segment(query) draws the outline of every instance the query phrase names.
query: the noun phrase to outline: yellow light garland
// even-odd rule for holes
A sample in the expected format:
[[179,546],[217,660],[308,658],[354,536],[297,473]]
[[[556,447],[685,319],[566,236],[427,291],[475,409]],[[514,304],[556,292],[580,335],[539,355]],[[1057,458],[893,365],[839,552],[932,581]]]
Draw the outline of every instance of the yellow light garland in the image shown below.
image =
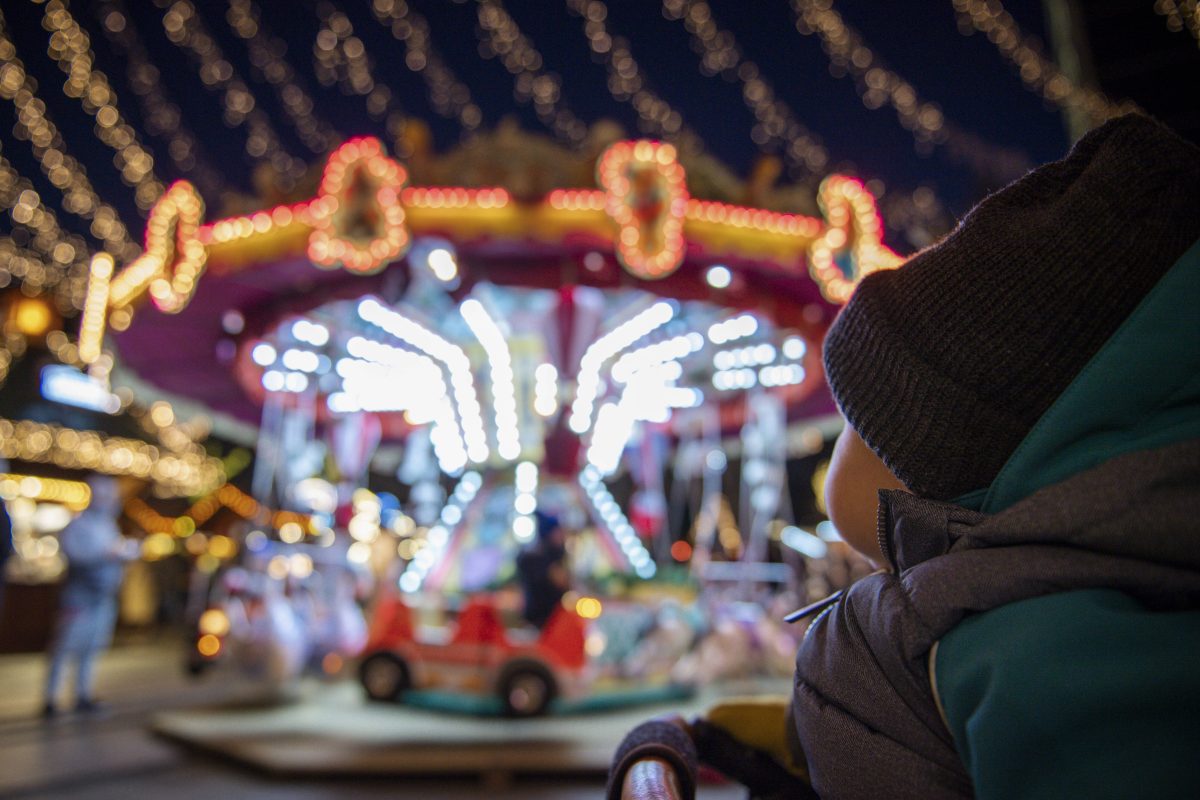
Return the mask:
[[153,480],[164,493],[178,496],[200,495],[222,482],[224,476],[221,462],[204,454],[203,448],[196,446],[185,453],[163,453],[159,448],[141,441],[24,420],[16,422],[0,417],[0,457],[54,465],[62,468],[90,470],[118,476],[128,476]]
[[13,263],[18,256],[18,248],[9,237],[3,240],[8,258],[0,258],[0,271],[6,271],[37,287],[53,288],[57,290],[60,308],[65,311],[80,304],[79,278],[88,254],[87,246],[82,237],[68,233],[61,228],[53,210],[46,206],[30,180],[20,174],[4,156],[0,153],[0,208],[8,210],[13,223],[31,231],[33,235],[29,243],[38,255],[22,254],[23,260]]
[[1182,32],[1186,27],[1200,46],[1200,2],[1196,0],[1155,0],[1154,5],[1155,13],[1166,18],[1166,23],[1169,30],[1174,33]]
[[0,473],[0,498],[7,500],[23,497],[31,500],[58,503],[73,511],[81,511],[89,505],[91,498],[91,488],[84,482],[13,473]]

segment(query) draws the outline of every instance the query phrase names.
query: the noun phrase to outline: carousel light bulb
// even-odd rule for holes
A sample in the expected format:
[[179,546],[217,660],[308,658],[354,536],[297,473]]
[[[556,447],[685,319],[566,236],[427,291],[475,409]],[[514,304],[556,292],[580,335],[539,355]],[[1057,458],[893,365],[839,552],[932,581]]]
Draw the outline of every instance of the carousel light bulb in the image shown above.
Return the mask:
[[319,347],[328,343],[330,335],[328,328],[321,324],[301,319],[292,325],[292,336],[299,341]]
[[732,281],[732,274],[728,267],[721,265],[713,265],[707,271],[705,277],[707,284],[713,288],[720,289],[724,289],[729,287]]
[[444,248],[434,248],[427,257],[427,263],[430,269],[438,280],[444,283],[452,281],[458,274],[458,267],[454,254]]
[[537,504],[536,498],[533,494],[525,493],[521,493],[516,496],[514,503],[514,508],[519,515],[530,515],[536,510]]
[[515,517],[512,527],[514,537],[520,542],[525,543],[530,541],[534,538],[535,532],[535,524],[534,520],[531,516],[524,515]]
[[296,349],[289,349],[283,352],[282,360],[283,366],[290,370],[305,372],[316,372],[320,364],[320,360],[317,353],[311,351]]
[[783,352],[786,358],[793,360],[798,360],[804,357],[807,351],[807,346],[805,342],[802,338],[795,336],[786,338],[783,344]]
[[251,352],[251,357],[255,364],[265,367],[270,366],[276,361],[277,356],[277,352],[273,346],[267,343],[263,342],[254,346]]
[[265,389],[270,392],[278,392],[284,390],[286,379],[283,372],[276,370],[269,370],[262,376],[262,384]]

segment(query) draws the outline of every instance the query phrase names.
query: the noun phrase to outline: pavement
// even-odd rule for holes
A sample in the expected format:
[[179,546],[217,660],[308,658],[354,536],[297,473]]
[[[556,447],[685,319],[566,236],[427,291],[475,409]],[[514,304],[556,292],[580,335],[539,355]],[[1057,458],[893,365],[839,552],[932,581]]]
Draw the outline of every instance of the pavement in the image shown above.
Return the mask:
[[[231,758],[162,738],[151,731],[156,719],[212,716],[213,709],[243,703],[259,689],[220,671],[195,681],[183,673],[181,644],[174,638],[120,643],[102,658],[97,668],[96,693],[106,704],[105,711],[92,715],[64,713],[45,721],[40,715],[45,663],[41,655],[0,656],[0,798],[89,798],[167,797],[171,800],[234,798],[317,800],[325,798],[421,798],[425,800],[476,800],[485,793],[489,800],[579,800],[603,797],[603,778],[598,775],[515,775],[504,771],[434,776],[321,776],[278,777],[246,765],[245,759]],[[348,686],[309,687],[310,703],[334,713],[354,714],[353,708],[337,713],[335,705],[353,706]],[[745,797],[743,788],[727,785],[702,786],[700,800],[728,800]],[[284,738],[263,740],[276,747],[287,747]]]

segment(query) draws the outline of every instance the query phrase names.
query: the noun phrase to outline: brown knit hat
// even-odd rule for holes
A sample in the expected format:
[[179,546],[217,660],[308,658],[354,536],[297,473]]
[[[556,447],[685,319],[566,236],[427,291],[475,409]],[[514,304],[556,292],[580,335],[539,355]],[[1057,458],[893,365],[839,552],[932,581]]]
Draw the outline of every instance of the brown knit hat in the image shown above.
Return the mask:
[[1064,160],[1044,165],[978,204],[944,241],[914,256],[900,269],[875,273],[865,278],[828,333],[824,353],[827,376],[834,395],[847,420],[899,479],[918,495],[947,500],[989,485],[1030,429],[1170,267],[1200,235],[1200,150],[1145,116],[1129,115],[1111,121],[1082,138]]

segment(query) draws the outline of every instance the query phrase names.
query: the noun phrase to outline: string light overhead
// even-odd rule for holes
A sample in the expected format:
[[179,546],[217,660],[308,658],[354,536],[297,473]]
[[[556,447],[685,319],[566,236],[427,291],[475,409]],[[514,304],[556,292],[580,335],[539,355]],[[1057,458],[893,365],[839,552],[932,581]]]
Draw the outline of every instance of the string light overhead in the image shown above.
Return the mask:
[[244,147],[245,151],[253,160],[269,162],[285,184],[295,181],[305,172],[305,164],[287,152],[267,115],[258,105],[254,95],[209,33],[191,0],[155,0],[158,7],[166,9],[161,20],[167,39],[186,52],[199,67],[199,76],[206,89],[220,95],[224,108],[223,119],[228,127],[245,127],[248,133]]
[[46,104],[36,94],[37,84],[28,74],[7,31],[6,21],[0,11],[0,95],[13,104],[18,114],[14,132],[18,139],[28,140],[40,167],[52,184],[63,193],[63,210],[90,221],[89,232],[105,244],[110,251],[129,257],[135,257],[138,250],[116,210],[100,198],[91,183],[83,166],[65,150],[64,141],[58,129],[46,114]]
[[135,201],[140,209],[148,210],[163,192],[164,186],[154,173],[154,156],[142,145],[135,129],[126,122],[119,109],[118,98],[104,73],[95,68],[95,58],[88,35],[79,25],[61,0],[52,0],[45,5],[43,13],[43,27],[51,33],[48,50],[51,57],[68,77],[63,86],[64,94],[79,101],[84,111],[95,119],[95,136],[117,154],[113,162],[120,172],[122,181],[135,189]]
[[34,292],[41,287],[54,288],[60,311],[78,309],[81,296],[85,261],[89,253],[82,237],[65,232],[60,226],[54,212],[46,206],[30,181],[16,170],[0,150],[0,209],[7,211],[14,224],[33,233],[28,242],[34,250],[22,249],[10,236],[0,240],[0,273],[21,278]]
[[986,35],[1006,59],[1018,68],[1021,79],[1027,87],[1058,107],[1078,109],[1085,113],[1094,126],[1108,119],[1135,109],[1135,105],[1114,103],[1101,92],[1080,86],[1066,76],[1054,62],[1044,56],[1032,39],[1024,34],[999,0],[952,0],[960,22],[960,29],[968,32],[972,29]]
[[0,418],[0,457],[54,465],[66,469],[87,469],[114,475],[125,475],[145,479],[150,477],[164,494],[179,496],[200,495],[214,488],[225,479],[220,460],[205,454],[203,447],[193,444],[185,452],[166,451],[136,439],[105,436],[95,431],[81,431],[61,426],[25,420],[17,421]]
[[103,34],[112,47],[126,61],[126,78],[138,101],[146,132],[153,136],[164,139],[167,144],[166,153],[179,172],[189,175],[205,195],[215,195],[223,185],[223,179],[205,159],[196,137],[182,122],[182,113],[179,107],[169,99],[162,85],[160,69],[153,64],[138,34],[132,18],[120,0],[107,0],[96,7]]
[[1154,7],[1155,13],[1166,18],[1167,29],[1174,33],[1182,32],[1186,28],[1200,45],[1200,2],[1196,0],[1155,0]]
[[283,40],[269,34],[263,27],[259,10],[252,0],[230,0],[226,19],[233,32],[246,43],[251,63],[261,77],[273,87],[285,113],[303,144],[314,154],[323,155],[338,145],[344,137],[316,114],[316,106],[312,98],[298,82],[294,70],[286,59],[287,45]]
[[[884,66],[876,51],[871,48],[859,33],[845,22],[830,0],[792,0],[796,29],[803,35],[817,35],[830,62],[830,72],[836,76],[851,76],[856,81],[862,101],[868,109],[877,110],[889,106],[896,112],[899,123],[913,135],[917,151],[928,155],[936,145],[944,147],[953,158],[969,165],[975,173],[997,183],[1007,183],[1023,175],[1031,166],[1022,153],[993,145],[947,120],[938,104],[921,99],[913,85],[896,72]],[[928,208],[938,203],[919,203],[915,192],[911,203],[905,198],[897,216],[916,218],[928,217]]]
[[518,101],[524,103],[533,102],[534,110],[540,121],[560,139],[573,145],[579,145],[586,138],[588,126],[562,103],[561,77],[544,69],[544,60],[529,38],[525,36],[499,0],[479,0],[477,15],[481,30],[486,37],[480,44],[480,53],[488,58],[498,57],[514,78],[514,95]]
[[432,106],[440,116],[457,120],[464,130],[470,132],[476,130],[482,122],[482,112],[471,96],[470,88],[458,79],[433,47],[428,23],[424,16],[413,10],[405,0],[373,0],[372,9],[378,21],[390,30],[394,38],[405,46],[406,52],[404,63],[409,70],[420,75],[426,84]]
[[335,86],[346,96],[363,96],[367,113],[372,119],[384,121],[395,153],[402,158],[410,155],[408,142],[406,138],[407,118],[394,92],[385,84],[376,82],[372,74],[371,61],[361,38],[355,35],[353,25],[347,16],[330,3],[322,2],[316,7],[321,26],[313,45],[314,70],[321,84],[328,87]]
[[771,86],[763,77],[757,64],[744,58],[733,34],[717,25],[710,6],[705,0],[663,0],[663,12],[667,18],[681,21],[701,50],[701,71],[708,76],[723,74],[735,76],[741,84],[744,102],[755,113],[756,123],[751,135],[753,141],[760,146],[772,141],[782,143],[785,157],[795,167],[808,173],[823,174],[830,157],[819,138],[802,125],[788,106],[777,98]]
[[609,74],[608,89],[614,99],[630,104],[639,116],[641,126],[645,132],[661,136],[675,143],[683,155],[694,156],[704,152],[703,142],[693,131],[685,127],[682,115],[648,87],[625,38],[611,36],[607,27],[608,7],[600,0],[567,0],[568,9],[584,19],[585,34],[591,51],[604,62]]
[[932,144],[944,142],[947,136],[943,112],[937,104],[920,100],[913,85],[895,72],[882,66],[877,55],[864,41],[859,33],[848,25],[828,0],[791,0],[798,31],[805,35],[818,35],[835,71],[852,74],[859,83],[863,104],[873,110],[889,104],[893,107],[903,127],[911,131],[918,144],[927,147]]

